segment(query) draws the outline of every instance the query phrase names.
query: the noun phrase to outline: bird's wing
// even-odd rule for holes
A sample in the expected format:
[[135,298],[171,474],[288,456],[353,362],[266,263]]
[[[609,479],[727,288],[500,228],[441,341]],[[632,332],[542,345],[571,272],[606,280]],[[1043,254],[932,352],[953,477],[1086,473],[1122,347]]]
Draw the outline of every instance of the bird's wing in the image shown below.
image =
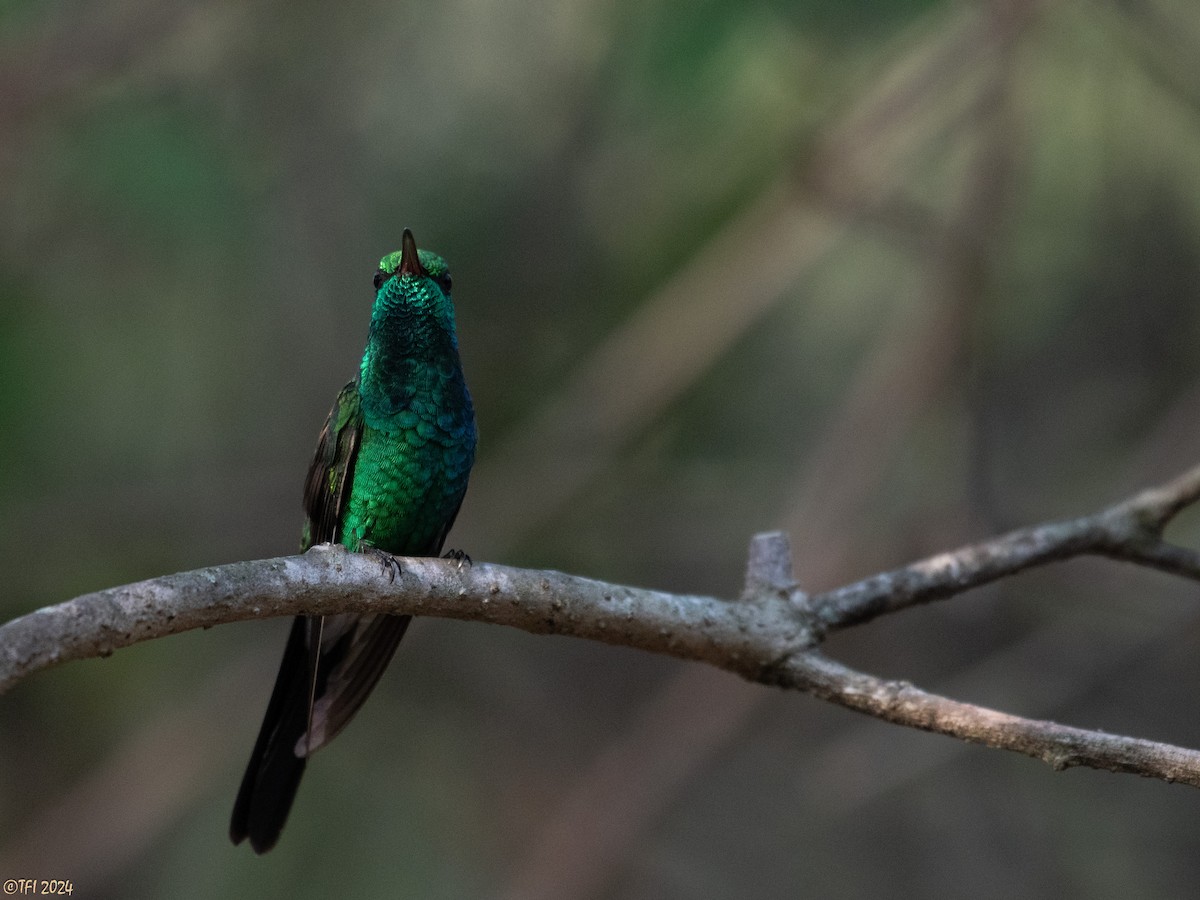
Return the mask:
[[[235,803],[229,834],[236,844],[248,836],[255,851],[261,854],[274,845],[286,819],[306,763],[306,753],[296,749],[307,745],[313,703],[323,696],[328,675],[337,661],[327,659],[329,649],[338,647],[338,623],[328,630],[322,617],[299,616],[294,619],[270,701]],[[305,523],[301,545],[303,551],[318,543],[338,541],[341,516],[349,496],[349,487],[363,426],[356,381],[349,382],[338,395],[321,432],[304,490]],[[331,620],[354,619],[349,616],[335,616]]]
[[303,499],[306,520],[301,545],[301,552],[316,544],[339,541],[342,514],[349,496],[349,487],[362,434],[363,424],[356,378],[347,384],[339,393],[321,431],[317,446],[307,477]]
[[341,731],[367,699],[392,657],[411,620],[411,616],[339,614],[325,617],[321,634],[317,675],[307,732],[299,735],[295,747],[295,754],[309,756],[328,743]]
[[[394,653],[411,619],[407,616],[338,614],[309,620],[308,647],[311,658],[309,676],[311,705],[305,733],[296,736],[294,751],[297,756],[308,756],[329,742],[347,724],[369,695]],[[356,379],[342,389],[322,430],[306,482],[304,503],[307,519],[301,549],[317,543],[341,541],[340,528],[363,428]]]

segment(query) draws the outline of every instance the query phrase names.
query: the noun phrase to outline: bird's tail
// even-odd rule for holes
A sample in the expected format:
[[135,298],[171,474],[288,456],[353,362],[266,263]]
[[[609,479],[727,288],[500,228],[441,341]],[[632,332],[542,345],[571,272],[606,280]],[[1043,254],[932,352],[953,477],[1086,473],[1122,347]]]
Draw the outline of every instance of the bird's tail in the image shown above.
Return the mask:
[[230,827],[230,837],[235,845],[248,837],[254,852],[261,854],[272,848],[278,839],[291,807],[306,765],[306,758],[295,753],[296,741],[306,733],[309,723],[309,708],[315,665],[315,618],[295,617],[270,701],[235,802]]
[[328,617],[297,617],[293,623],[269,705],[235,802],[229,836],[236,845],[248,837],[255,852],[261,854],[272,848],[278,839],[292,805],[308,756],[334,738],[356,713],[379,680],[412,619],[408,616],[340,614]]

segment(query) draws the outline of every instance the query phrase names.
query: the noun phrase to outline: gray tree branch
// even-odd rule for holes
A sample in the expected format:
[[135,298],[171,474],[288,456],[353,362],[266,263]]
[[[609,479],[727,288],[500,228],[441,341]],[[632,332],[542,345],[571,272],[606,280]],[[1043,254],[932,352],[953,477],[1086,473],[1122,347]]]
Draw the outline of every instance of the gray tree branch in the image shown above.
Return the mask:
[[228,622],[285,615],[386,612],[485,621],[538,633],[570,635],[705,662],[758,682],[798,690],[887,721],[1029,755],[1059,768],[1080,765],[1200,786],[1200,752],[1135,738],[1117,736],[1007,714],[928,693],[905,682],[888,680],[849,669],[818,651],[825,634],[918,604],[953,596],[1031,567],[1086,554],[1110,557],[1200,581],[1200,554],[1162,539],[1169,520],[1200,498],[1200,465],[1169,482],[1091,516],[1024,529],[811,597],[802,592],[794,577],[786,538],[780,533],[761,534],[752,541],[744,592],[737,600],[678,594],[611,584],[557,572],[406,557],[393,583],[375,558],[325,544],[298,556],[214,566],[99,591],[39,610],[0,626],[0,693],[31,674],[61,662],[103,656],[140,641]]
[[1182,510],[1200,498],[1200,465],[1161,486],[1152,488],[1094,515],[1022,529],[984,542],[955,550],[812,597],[809,604],[820,629],[835,630],[866,622],[881,615],[931,601],[945,599],[1030,568],[1083,555],[1096,555],[1129,562],[1200,581],[1200,553],[1165,541],[1162,537],[1166,525]]

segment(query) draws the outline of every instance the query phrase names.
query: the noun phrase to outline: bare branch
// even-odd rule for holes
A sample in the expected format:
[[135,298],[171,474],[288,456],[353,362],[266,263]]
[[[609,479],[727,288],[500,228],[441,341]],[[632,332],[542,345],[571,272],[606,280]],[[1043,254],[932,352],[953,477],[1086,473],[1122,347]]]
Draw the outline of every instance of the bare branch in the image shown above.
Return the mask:
[[1200,554],[1161,539],[1164,526],[1185,507],[1200,498],[1200,466],[1161,486],[1144,491],[1128,500],[1090,516],[1018,530],[997,538],[937,555],[907,566],[811,597],[810,604],[822,629],[833,630],[859,624],[887,613],[952,596],[1030,568],[1083,555],[1097,555],[1139,564],[1200,581]]
[[1016,716],[930,694],[904,681],[885,680],[850,669],[815,651],[797,654],[781,673],[781,684],[887,721],[945,735],[999,749],[1014,751],[1043,761],[1058,769],[1083,766],[1117,772],[1133,773],[1200,787],[1200,752],[1142,739],[1124,737]]
[[1200,752],[1015,716],[927,693],[911,685],[851,670],[816,651],[824,633],[923,602],[944,598],[1036,565],[1083,554],[1107,556],[1200,580],[1196,552],[1165,542],[1160,535],[1173,517],[1200,498],[1199,468],[1094,515],[1019,531],[810,598],[799,589],[792,575],[787,538],[781,533],[758,535],[752,544],[744,594],[736,601],[614,585],[562,573],[419,558],[401,559],[402,571],[393,584],[373,558],[324,544],[301,556],[215,566],[101,591],[26,615],[0,627],[0,693],[30,674],[63,661],[101,656],[140,641],[227,622],[284,615],[389,612],[483,621],[540,633],[571,635],[704,662],[754,681],[799,690],[877,718],[1031,756],[1060,769],[1080,765],[1200,786]]
[[740,604],[709,597],[680,595],[610,584],[557,572],[526,570],[480,563],[461,567],[453,561],[400,557],[402,572],[392,584],[372,557],[350,553],[339,546],[321,545],[299,556],[227,564],[171,575],[88,594],[23,616],[0,627],[0,692],[33,673],[65,661],[104,656],[141,641],[223,623],[285,615],[383,612],[464,619],[511,626],[535,633],[572,635],[706,662],[753,677],[764,660],[773,660],[792,649],[802,630],[799,617],[784,600],[759,598],[754,604]]
[[1127,518],[1159,537],[1166,525],[1185,508],[1200,499],[1200,466],[1196,466],[1166,484],[1145,490],[1134,497],[1110,509],[1107,514],[1115,518]]

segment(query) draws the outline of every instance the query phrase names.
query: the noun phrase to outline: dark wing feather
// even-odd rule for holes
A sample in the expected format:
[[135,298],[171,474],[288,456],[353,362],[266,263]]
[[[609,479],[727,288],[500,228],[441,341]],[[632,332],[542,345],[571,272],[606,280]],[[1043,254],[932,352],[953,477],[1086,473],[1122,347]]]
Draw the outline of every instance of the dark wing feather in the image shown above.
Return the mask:
[[[372,615],[367,616],[346,614],[325,617],[315,664],[318,673],[304,743],[297,746],[297,752],[310,755],[333,739],[357,712],[380,678],[412,619],[408,616]],[[357,380],[345,387],[327,421],[309,474],[304,503],[308,518],[305,538],[313,543],[340,540],[340,525],[362,429]]]
[[377,615],[361,616],[345,614],[326,617],[321,645],[319,668],[323,680],[315,695],[307,738],[309,755],[324,746],[341,731],[367,699],[395,652],[411,620],[410,616]]
[[[293,623],[272,695],[235,803],[229,832],[235,845],[248,837],[254,850],[261,854],[275,845],[291,806],[305,766],[304,741],[309,730],[311,701],[322,696],[331,667],[324,658],[329,643],[320,617],[297,617]],[[307,517],[302,540],[302,551],[317,543],[336,542],[362,431],[357,382],[353,380],[340,392],[322,430],[306,483],[303,502]]]
[[362,432],[362,419],[356,378],[341,390],[323,426],[306,482],[303,503],[307,519],[301,544],[301,552],[316,544],[337,542],[340,538],[340,527]]

